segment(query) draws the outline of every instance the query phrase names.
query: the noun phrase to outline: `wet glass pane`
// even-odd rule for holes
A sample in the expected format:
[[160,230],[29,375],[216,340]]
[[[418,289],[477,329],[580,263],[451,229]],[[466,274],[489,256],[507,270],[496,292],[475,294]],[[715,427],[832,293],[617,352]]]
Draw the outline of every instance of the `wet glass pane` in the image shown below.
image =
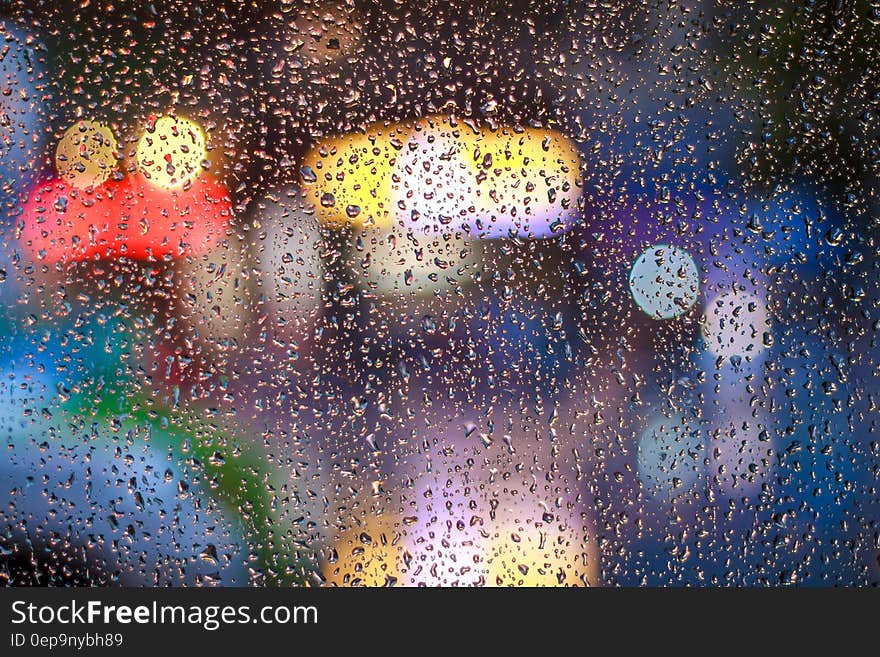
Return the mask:
[[20,0],[0,7],[0,585],[582,586],[656,585],[867,585],[880,583],[878,376],[878,67],[879,8],[870,2],[555,2],[529,3],[315,0],[268,2],[65,3]]

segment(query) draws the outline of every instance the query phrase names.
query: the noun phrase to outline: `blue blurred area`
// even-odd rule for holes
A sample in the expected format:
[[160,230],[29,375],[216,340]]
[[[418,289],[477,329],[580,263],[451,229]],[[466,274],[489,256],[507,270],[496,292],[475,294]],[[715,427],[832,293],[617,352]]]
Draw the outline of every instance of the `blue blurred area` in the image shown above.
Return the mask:
[[13,223],[19,213],[24,194],[40,173],[45,153],[46,136],[44,128],[47,122],[43,96],[46,87],[43,65],[34,47],[28,43],[28,31],[9,20],[0,18],[0,34],[5,52],[0,61],[0,126],[0,206],[2,210],[1,225],[5,227]]

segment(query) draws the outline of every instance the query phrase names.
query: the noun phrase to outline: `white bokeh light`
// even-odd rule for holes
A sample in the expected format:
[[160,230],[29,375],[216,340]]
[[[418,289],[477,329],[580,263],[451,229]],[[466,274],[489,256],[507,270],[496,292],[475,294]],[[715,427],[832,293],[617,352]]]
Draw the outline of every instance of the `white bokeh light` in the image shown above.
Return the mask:
[[751,294],[739,292],[728,292],[717,296],[708,303],[703,317],[702,332],[708,349],[716,356],[726,358],[737,356],[751,357],[760,353],[765,349],[766,336],[771,330],[770,317],[764,302]]
[[414,134],[397,160],[397,166],[392,176],[393,207],[397,221],[403,226],[451,231],[460,231],[473,213],[473,204],[477,197],[477,170],[468,163],[467,145],[460,132],[471,129],[464,125],[453,128],[447,124],[429,122],[424,128]]
[[695,262],[688,252],[669,245],[660,244],[651,247],[641,254],[632,267],[629,278],[629,285],[634,301],[646,314],[655,319],[670,319],[686,313],[693,307],[697,300],[699,292],[699,275]]

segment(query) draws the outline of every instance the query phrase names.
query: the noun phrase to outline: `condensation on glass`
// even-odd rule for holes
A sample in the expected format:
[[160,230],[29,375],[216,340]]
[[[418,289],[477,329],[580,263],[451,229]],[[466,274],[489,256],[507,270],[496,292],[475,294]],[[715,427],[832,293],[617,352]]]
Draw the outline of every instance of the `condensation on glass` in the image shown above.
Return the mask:
[[640,585],[876,585],[880,579],[877,395],[878,96],[875,89],[879,16],[871,3],[784,2],[765,7],[722,2],[371,3],[313,0],[305,2],[99,3],[10,2],[0,8],[0,448],[0,585],[591,586]]

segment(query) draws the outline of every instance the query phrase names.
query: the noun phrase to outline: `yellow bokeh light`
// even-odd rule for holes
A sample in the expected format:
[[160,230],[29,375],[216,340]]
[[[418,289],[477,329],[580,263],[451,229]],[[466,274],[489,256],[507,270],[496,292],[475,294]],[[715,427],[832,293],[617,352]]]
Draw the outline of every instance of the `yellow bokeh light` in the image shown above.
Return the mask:
[[349,529],[340,534],[334,542],[334,553],[332,558],[326,561],[323,567],[323,573],[328,585],[342,586],[381,587],[402,584],[401,580],[399,534],[394,528],[394,519],[390,516],[382,515],[369,517],[365,522]]
[[67,129],[57,146],[55,156],[55,164],[58,175],[73,186],[80,189],[86,189],[100,185],[107,180],[116,167],[117,161],[117,143],[110,128],[98,122],[81,120]]
[[197,177],[207,156],[205,135],[201,128],[191,120],[182,117],[170,116],[161,116],[151,123],[140,138],[137,148],[137,161],[139,169],[152,184],[164,189],[175,189],[183,186]]
[[453,117],[434,115],[411,122],[403,122],[390,127],[377,124],[360,133],[325,140],[309,152],[303,164],[302,176],[321,220],[333,226],[389,228],[395,222],[453,232],[466,229],[469,234],[481,237],[506,237],[513,233],[520,236],[545,237],[569,228],[575,220],[581,189],[580,160],[575,143],[555,130],[504,126],[493,130],[455,121]]
[[388,127],[378,124],[368,128],[365,133],[348,135],[323,142],[308,153],[303,164],[303,177],[310,199],[316,206],[318,215],[325,224],[339,227],[348,225],[358,228],[368,226],[385,228],[391,225],[392,175],[397,159],[409,136],[409,130],[404,127]]
[[598,550],[594,539],[583,531],[578,531],[556,518],[555,522],[543,523],[539,526],[522,523],[511,523],[495,536],[486,551],[486,564],[488,568],[486,582],[487,586],[546,587],[573,586],[578,587],[599,585]]
[[[329,585],[374,587],[393,586],[435,586],[484,584],[488,586],[569,587],[600,586],[599,551],[592,522],[577,514],[549,512],[543,508],[538,520],[526,521],[530,511],[518,505],[503,514],[510,517],[485,524],[456,523],[456,529],[430,515],[404,523],[393,514],[373,515],[338,534],[329,557],[323,564],[322,572]],[[430,547],[436,537],[446,547],[441,550]]]
[[549,231],[540,226],[545,223],[550,224],[557,220],[565,222],[575,214],[581,190],[580,159],[575,144],[561,133],[547,129],[526,128],[521,130],[507,127],[494,131],[484,130],[474,146],[471,164],[479,170],[478,176],[484,178],[479,187],[478,199],[475,199],[476,213],[484,219],[494,218],[483,231],[489,236],[503,236],[509,226],[518,226],[533,223],[532,232],[536,235],[546,235]]
[[481,141],[485,144],[481,153],[475,153],[476,163],[487,172],[490,177],[501,178],[506,174],[518,173],[525,178],[535,180],[547,178],[556,178],[573,181],[579,173],[579,157],[576,147],[572,141],[558,132],[547,129],[527,128],[520,130],[504,128],[495,132],[484,131]]

